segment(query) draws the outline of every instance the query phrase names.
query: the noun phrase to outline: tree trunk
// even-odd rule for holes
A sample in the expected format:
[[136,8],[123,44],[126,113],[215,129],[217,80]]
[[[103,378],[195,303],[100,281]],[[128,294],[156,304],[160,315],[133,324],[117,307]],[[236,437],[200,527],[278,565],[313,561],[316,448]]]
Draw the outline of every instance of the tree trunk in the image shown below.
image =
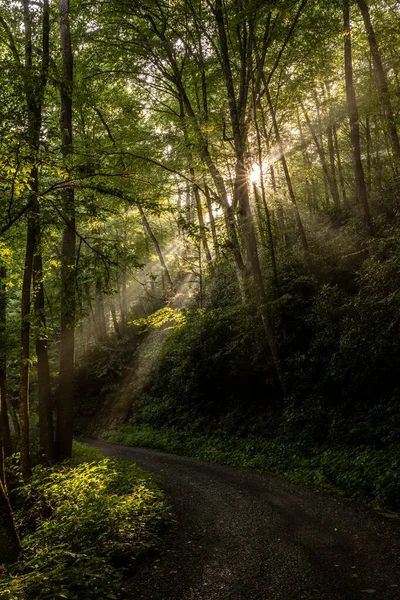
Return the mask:
[[13,515],[7,494],[2,482],[0,481],[0,550],[0,564],[15,562],[19,556],[20,550],[19,540],[14,523]]
[[6,392],[6,375],[7,371],[6,340],[6,289],[5,280],[7,273],[5,267],[1,266],[0,269],[0,444],[6,457],[12,455],[12,447],[7,407]]
[[314,210],[315,206],[315,200],[313,192],[314,191],[312,182],[310,184],[309,174],[312,168],[311,162],[308,154],[302,125],[301,123],[299,110],[297,110],[297,122],[299,130],[300,138],[300,143],[302,148],[302,152],[304,169],[304,174],[307,197],[307,201],[310,215]]
[[28,225],[25,257],[23,278],[21,300],[21,342],[20,365],[19,404],[20,438],[20,450],[22,474],[25,481],[31,477],[31,464],[29,442],[29,386],[30,364],[30,319],[31,297],[31,288],[35,242],[34,234],[35,230],[32,215],[28,220]]
[[400,143],[393,111],[390,96],[387,80],[383,66],[380,52],[374,29],[371,20],[368,6],[366,0],[356,0],[362,14],[363,19],[368,38],[371,53],[378,85],[380,92],[381,100],[385,115],[387,128],[391,141],[392,151],[396,161],[396,168],[398,172],[400,168]]
[[164,274],[170,288],[173,290],[174,286],[173,282],[158,241],[151,228],[150,224],[144,211],[140,203],[138,206],[139,212],[141,216],[143,224],[147,232],[153,243],[158,257]]
[[309,249],[307,238],[298,207],[287,163],[282,141],[276,117],[275,111],[270,94],[269,88],[265,85],[266,96],[275,134],[276,140],[279,148],[280,158],[284,173],[288,191],[290,199],[293,205],[295,213],[298,228],[303,249],[307,257]]
[[102,284],[101,279],[98,275],[95,286],[95,307],[94,316],[95,326],[97,334],[97,340],[100,342],[105,342],[107,335],[107,330],[105,314],[103,298],[102,289]]
[[[278,284],[278,276],[276,260],[274,240],[273,238],[270,212],[267,203],[266,198],[264,177],[263,168],[263,162],[261,138],[257,115],[257,109],[255,101],[255,94],[253,89],[254,102],[253,103],[254,121],[256,133],[258,162],[260,170],[260,178],[261,198],[266,218],[268,243],[271,259],[271,263],[273,275],[273,282],[276,287]],[[256,184],[254,184],[254,189],[256,196],[258,192]]]
[[277,376],[285,394],[284,380],[282,376],[272,317],[270,312],[258,255],[257,242],[253,216],[251,212],[249,196],[249,181],[245,158],[245,151],[247,130],[244,123],[246,111],[248,92],[248,73],[251,71],[247,52],[242,53],[241,62],[241,77],[240,90],[237,102],[236,99],[230,61],[227,34],[224,21],[224,14],[221,0],[216,0],[214,13],[218,29],[222,68],[225,80],[230,114],[230,118],[234,141],[235,155],[236,160],[233,205],[237,206],[244,246],[246,250],[247,260],[253,280],[253,293],[258,305],[267,341]]
[[[39,413],[40,444],[48,460],[52,461],[54,458],[54,436],[49,362],[48,355],[45,310],[45,302],[43,282],[43,276],[42,257],[39,249],[36,249],[33,261],[33,281],[36,336],[37,371],[38,375]],[[40,240],[40,226],[37,220],[36,240]]]
[[345,69],[346,91],[347,106],[350,125],[350,132],[352,148],[356,190],[357,195],[363,217],[365,229],[369,237],[374,236],[375,232],[370,213],[368,201],[363,167],[361,159],[360,137],[359,124],[359,116],[357,103],[353,80],[352,52],[351,39],[349,0],[343,0],[344,38],[344,49]]
[[336,207],[340,205],[339,193],[335,176],[335,169],[333,147],[333,143],[331,126],[328,127],[328,135],[329,151],[331,163],[331,172],[330,172],[326,158],[324,147],[319,140],[314,127],[307,113],[303,106],[303,112],[309,129],[317,150],[325,177],[329,187],[332,198]]
[[345,182],[339,146],[337,132],[337,127],[334,122],[332,126],[333,132],[333,136],[336,155],[338,168],[339,180],[341,188],[343,201],[345,203],[347,203],[346,185]]
[[213,214],[211,195],[209,188],[204,180],[204,190],[206,199],[207,207],[212,235],[213,240],[213,244],[216,258],[218,260],[220,256],[220,252],[215,221],[214,212]]
[[121,339],[121,333],[119,325],[116,314],[116,310],[114,302],[110,302],[110,310],[114,327],[115,333],[118,339]]
[[[195,183],[193,186],[193,191],[195,199],[197,211],[198,220],[200,231],[200,235],[207,262],[209,265],[212,264],[212,259],[210,250],[208,244],[205,224],[204,221],[203,211],[199,189]],[[195,173],[193,167],[190,170],[191,179],[195,182]]]
[[[75,289],[76,285],[75,276],[76,245],[75,234],[75,208],[74,189],[66,187],[63,191],[63,212],[66,223],[63,233],[61,256],[61,323],[59,391],[56,432],[56,455],[58,461],[72,456],[73,421],[74,367],[75,337],[75,318],[76,308]],[[64,160],[71,154],[73,138],[72,125],[73,64],[69,18],[69,0],[59,0],[60,35],[62,59],[61,106],[60,123],[62,150],[62,156]]]

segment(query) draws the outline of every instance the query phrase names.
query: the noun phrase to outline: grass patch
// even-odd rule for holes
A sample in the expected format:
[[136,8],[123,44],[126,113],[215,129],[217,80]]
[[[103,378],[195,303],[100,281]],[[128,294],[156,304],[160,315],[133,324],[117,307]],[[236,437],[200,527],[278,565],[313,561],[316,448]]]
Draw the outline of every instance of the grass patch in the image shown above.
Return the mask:
[[[161,525],[167,521],[170,513],[163,496],[151,477],[132,463],[112,458],[104,458],[98,450],[74,442],[74,454],[72,459],[53,467],[36,466],[29,484],[20,484],[17,490],[15,517],[21,536],[22,553],[17,563],[0,567],[0,597],[9,600],[92,600],[118,599],[126,573],[141,556],[157,547]],[[17,459],[15,454],[9,465],[11,477],[17,473]]]
[[244,438],[235,438],[230,435],[215,437],[193,435],[187,431],[177,431],[170,429],[155,430],[147,426],[139,426],[126,425],[117,431],[109,432],[106,440],[123,445],[147,447],[178,454],[193,458],[229,465],[262,469],[294,481],[313,485],[319,488],[366,501],[373,507],[394,517],[400,506],[400,447],[396,445],[383,449],[366,446],[337,448],[318,446],[305,450],[301,445],[288,444],[276,439],[266,440],[261,437],[251,436]]

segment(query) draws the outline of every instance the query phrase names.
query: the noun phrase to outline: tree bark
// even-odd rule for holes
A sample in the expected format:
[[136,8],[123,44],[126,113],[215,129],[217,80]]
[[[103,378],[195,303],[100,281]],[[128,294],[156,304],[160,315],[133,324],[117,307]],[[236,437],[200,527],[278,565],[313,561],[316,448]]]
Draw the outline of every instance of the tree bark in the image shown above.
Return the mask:
[[[50,374],[47,341],[46,321],[45,314],[45,302],[43,280],[43,271],[41,251],[37,248],[34,255],[33,262],[33,277],[34,305],[36,336],[35,342],[36,346],[38,382],[39,406],[39,417],[40,445],[48,460],[52,461],[54,458],[54,436]],[[39,215],[37,213],[36,225],[36,240],[40,240],[41,234],[39,220]]]
[[30,479],[32,473],[31,466],[29,435],[29,386],[30,364],[30,320],[31,298],[31,288],[35,242],[34,235],[34,225],[32,217],[29,217],[28,222],[27,239],[25,255],[23,278],[21,297],[21,342],[20,365],[19,402],[20,442],[21,470],[24,480]]
[[309,250],[307,238],[298,207],[297,202],[288,167],[280,133],[273,104],[268,87],[264,84],[270,114],[273,125],[275,136],[279,149],[281,162],[284,173],[288,191],[290,199],[293,205],[295,213],[298,228],[303,249],[307,257]]
[[[67,223],[63,232],[61,255],[61,323],[60,352],[59,393],[58,403],[56,433],[56,454],[57,460],[62,460],[71,456],[72,452],[74,391],[75,317],[76,309],[75,288],[76,284],[75,279],[76,244],[75,235],[75,208],[74,189],[66,187],[63,191],[63,212]],[[61,49],[62,57],[61,107],[60,122],[62,153],[66,171],[68,171],[67,157],[71,154],[73,139],[72,123],[73,67],[73,57],[71,41],[69,18],[69,0],[59,0],[58,8],[59,12]]]
[[335,176],[335,168],[333,148],[332,130],[330,124],[328,127],[328,138],[329,152],[331,164],[331,173],[326,159],[325,150],[317,135],[314,127],[307,113],[303,106],[303,112],[309,129],[318,153],[323,171],[330,190],[331,195],[335,206],[338,207],[340,203],[339,193]]
[[110,302],[110,310],[114,327],[115,333],[118,339],[121,339],[121,333],[119,325],[116,314],[116,310],[114,302]]
[[[212,263],[212,258],[207,239],[206,229],[204,220],[203,211],[200,194],[198,186],[195,183],[193,186],[193,191],[195,199],[196,206],[199,226],[200,230],[200,235],[207,262],[210,266]],[[190,173],[192,180],[195,181],[195,173],[193,168],[191,168]]]
[[397,173],[400,169],[400,143],[392,106],[390,96],[386,75],[383,66],[379,47],[371,20],[368,5],[365,0],[356,0],[362,15],[368,39],[376,76],[381,98],[381,100],[385,115],[387,129],[390,136],[393,155],[396,161],[396,167]]
[[361,159],[360,134],[359,125],[359,115],[353,79],[352,51],[351,40],[350,17],[350,11],[349,0],[343,0],[344,41],[345,78],[346,82],[346,91],[347,107],[350,125],[350,133],[352,148],[356,189],[356,193],[363,217],[365,229],[369,237],[374,236],[375,232],[370,213],[368,201],[363,167]]
[[6,290],[5,279],[7,274],[5,266],[1,266],[0,269],[0,444],[6,457],[12,455],[12,447],[9,423],[7,407],[6,392],[6,375],[7,371],[6,336]]
[[208,186],[204,180],[204,191],[206,199],[207,207],[212,235],[215,254],[217,261],[220,257],[220,250],[217,236],[217,232],[216,228],[215,219],[212,207],[212,202],[210,190]]
[[8,563],[12,563],[16,561],[20,552],[20,548],[19,541],[14,522],[12,511],[6,491],[1,480],[0,483],[0,538],[1,542],[0,547],[0,564]]
[[339,180],[341,188],[343,201],[345,203],[347,203],[346,185],[344,177],[342,164],[340,150],[337,133],[337,126],[334,122],[332,126],[333,132],[333,136],[338,168]]
[[[253,91],[253,116],[256,133],[258,162],[260,170],[260,183],[262,204],[266,219],[268,243],[270,253],[273,276],[273,282],[276,287],[278,284],[278,275],[274,241],[272,232],[271,217],[266,198],[264,177],[263,168],[263,160],[261,138],[260,128],[258,122],[257,109],[254,90]],[[258,190],[256,184],[254,184],[254,192],[257,197]]]
[[173,291],[174,285],[169,271],[166,263],[159,243],[156,237],[153,232],[149,222],[145,213],[141,205],[138,203],[138,208],[142,219],[143,225],[153,243],[158,257],[161,265],[162,271],[164,274],[169,286]]

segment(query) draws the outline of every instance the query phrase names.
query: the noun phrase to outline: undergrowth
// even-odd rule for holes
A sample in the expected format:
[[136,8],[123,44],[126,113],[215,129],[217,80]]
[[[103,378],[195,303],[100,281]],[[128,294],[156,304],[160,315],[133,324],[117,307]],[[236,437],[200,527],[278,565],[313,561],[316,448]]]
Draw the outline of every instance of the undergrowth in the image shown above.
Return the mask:
[[[127,571],[144,554],[156,548],[160,526],[168,519],[169,511],[162,494],[150,476],[131,463],[112,458],[104,458],[97,450],[75,443],[73,459],[52,467],[35,466],[31,480],[25,485],[21,480],[16,490],[16,522],[21,538],[21,554],[17,563],[0,568],[0,597],[9,600],[109,600],[117,599]],[[8,463],[9,478],[17,479],[19,472],[17,454]]]
[[107,439],[118,444],[146,447],[218,463],[265,470],[294,481],[310,484],[318,488],[366,501],[375,508],[391,516],[395,516],[395,510],[400,507],[400,447],[396,445],[383,449],[372,448],[368,446],[335,448],[327,446],[317,446],[306,449],[295,443],[288,444],[277,439],[268,440],[255,436],[241,438],[230,435],[210,436],[193,435],[189,430],[153,429],[147,426],[126,425],[117,431],[108,432]]

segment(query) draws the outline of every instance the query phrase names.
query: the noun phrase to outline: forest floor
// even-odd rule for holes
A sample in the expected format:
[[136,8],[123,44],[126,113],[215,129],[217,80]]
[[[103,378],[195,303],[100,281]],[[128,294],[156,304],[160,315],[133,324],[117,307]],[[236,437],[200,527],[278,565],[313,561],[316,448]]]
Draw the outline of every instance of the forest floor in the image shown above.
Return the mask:
[[388,520],[364,507],[260,472],[207,463],[149,450],[125,447],[86,439],[81,440],[101,449],[105,455],[122,457],[159,476],[159,485],[167,493],[177,520],[165,537],[163,551],[159,558],[140,565],[133,579],[128,597],[137,600],[348,600],[371,597],[381,600],[400,598],[400,522]]

